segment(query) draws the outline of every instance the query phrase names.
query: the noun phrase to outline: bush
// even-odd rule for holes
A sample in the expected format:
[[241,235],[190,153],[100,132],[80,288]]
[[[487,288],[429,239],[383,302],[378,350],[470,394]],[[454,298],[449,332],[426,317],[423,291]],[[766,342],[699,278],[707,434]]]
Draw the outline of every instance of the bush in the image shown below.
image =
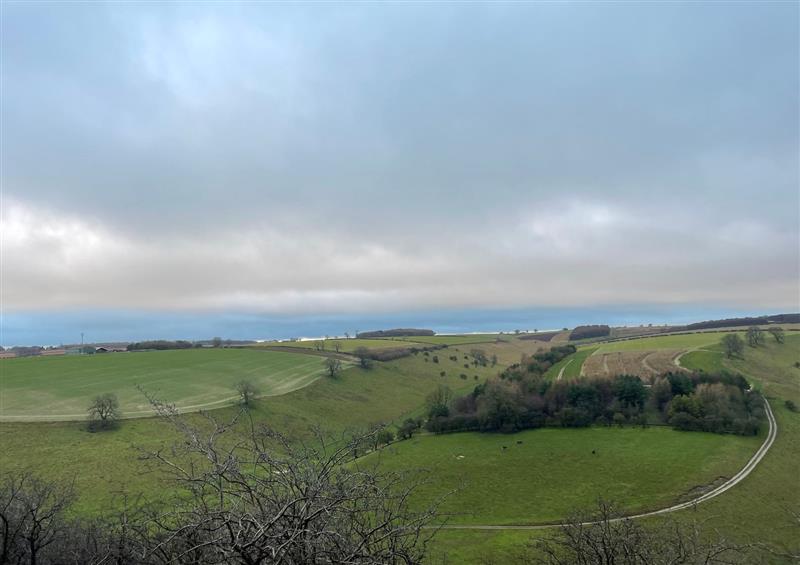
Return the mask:
[[797,412],[798,410],[796,403],[791,400],[786,400],[784,404],[786,408],[792,412]]

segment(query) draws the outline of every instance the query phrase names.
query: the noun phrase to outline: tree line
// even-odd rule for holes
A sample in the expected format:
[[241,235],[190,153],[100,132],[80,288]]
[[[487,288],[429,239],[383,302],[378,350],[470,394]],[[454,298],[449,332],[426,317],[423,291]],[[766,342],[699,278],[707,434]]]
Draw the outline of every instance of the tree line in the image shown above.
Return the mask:
[[583,326],[578,326],[571,331],[569,339],[571,341],[576,341],[581,339],[585,339],[609,336],[611,332],[609,325],[585,325]]
[[584,427],[592,425],[647,425],[651,423],[667,424],[676,429],[754,435],[758,433],[765,417],[762,399],[758,393],[750,390],[748,382],[741,375],[727,372],[708,373],[669,372],[646,383],[637,375],[618,375],[612,378],[583,378],[567,381],[554,381],[543,377],[548,368],[576,350],[573,345],[566,345],[525,359],[522,363],[511,366],[498,376],[477,386],[467,395],[454,397],[447,387],[441,386],[428,397],[426,430],[439,433],[470,430],[507,433],[546,426],[571,427]]

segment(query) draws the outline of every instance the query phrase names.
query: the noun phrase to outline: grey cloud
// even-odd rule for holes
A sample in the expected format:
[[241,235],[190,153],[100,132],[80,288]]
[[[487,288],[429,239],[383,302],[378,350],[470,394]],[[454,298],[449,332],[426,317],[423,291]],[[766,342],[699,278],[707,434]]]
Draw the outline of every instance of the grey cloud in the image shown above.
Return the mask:
[[4,217],[14,215],[19,234],[4,241],[5,304],[12,309],[134,305],[164,308],[250,308],[287,311],[452,306],[707,301],[791,306],[796,303],[798,274],[798,8],[797,4],[403,4],[379,5],[179,4],[13,4],[3,8],[3,153]]

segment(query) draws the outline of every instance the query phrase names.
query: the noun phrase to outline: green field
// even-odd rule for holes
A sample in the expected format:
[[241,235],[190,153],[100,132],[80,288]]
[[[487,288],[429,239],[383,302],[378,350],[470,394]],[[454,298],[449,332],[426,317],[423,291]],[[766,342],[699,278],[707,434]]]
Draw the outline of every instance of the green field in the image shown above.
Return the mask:
[[[526,523],[556,520],[576,506],[591,506],[598,494],[605,494],[633,508],[654,508],[680,498],[693,488],[735,472],[763,439],[685,432],[654,428],[540,429],[511,435],[465,434],[418,436],[407,442],[397,442],[379,454],[389,469],[429,468],[432,481],[420,495],[428,498],[456,486],[464,487],[444,508],[455,513],[452,523]],[[349,366],[338,379],[320,378],[282,395],[259,399],[251,412],[256,421],[264,422],[295,437],[303,437],[314,424],[336,433],[377,423],[399,424],[404,418],[423,414],[425,396],[442,382],[462,394],[517,359],[528,343],[512,339],[509,343],[485,343],[479,347],[502,360],[498,367],[463,367],[470,344],[379,363],[369,370]],[[704,351],[688,352],[681,361],[687,366],[720,362],[749,376],[771,397],[780,432],[773,448],[753,474],[741,484],[694,511],[674,514],[679,519],[702,517],[736,541],[760,541],[780,550],[791,546],[796,537],[786,508],[800,506],[800,495],[788,488],[800,474],[800,415],[785,410],[783,400],[790,397],[800,404],[800,371],[792,365],[800,359],[800,335],[790,335],[786,344],[745,349],[745,360],[729,362]],[[0,422],[0,470],[31,469],[50,478],[75,478],[79,499],[75,510],[89,514],[103,510],[119,491],[157,496],[164,488],[158,477],[141,466],[136,448],[155,449],[168,446],[177,436],[157,418],[141,418],[124,421],[117,431],[89,434],[81,422]],[[319,357],[253,348],[237,350],[200,350],[63,358],[47,358],[0,361],[3,377],[8,382],[6,368],[17,362],[45,361],[48,374],[32,381],[40,387],[61,377],[59,361],[110,363],[155,359],[163,381],[171,383],[177,375],[188,375],[180,390],[195,383],[199,372],[204,390],[218,385],[219,374],[227,369],[232,383],[243,377],[241,368],[250,366],[257,375],[266,359],[285,360],[295,357],[322,365]],[[434,559],[446,554],[451,563],[507,562],[535,531],[440,531],[434,546]],[[642,339],[642,349],[688,347],[672,341],[695,336],[664,336]],[[581,348],[565,371],[565,377],[576,377],[590,348]],[[108,366],[102,373],[129,383],[136,370]],[[207,366],[197,357],[174,358],[174,354],[210,354],[216,361]],[[221,419],[235,415],[235,409],[229,406],[210,412]],[[720,336],[704,337],[712,349]],[[60,394],[77,393],[69,386]],[[395,345],[398,341],[372,340]]]
[[581,369],[585,360],[597,350],[597,347],[580,348],[576,353],[575,353],[563,359],[548,369],[544,376],[549,379],[557,378],[562,368],[565,368],[561,379],[574,379],[579,377],[581,373]]
[[[797,562],[788,555],[800,555],[800,525],[792,514],[800,505],[800,488],[796,488],[800,474],[800,413],[790,412],[783,404],[787,398],[800,405],[800,370],[793,366],[800,358],[800,335],[787,335],[786,344],[778,345],[770,337],[764,346],[757,348],[746,347],[744,360],[722,361],[724,367],[744,372],[769,399],[778,424],[777,438],[771,450],[755,470],[741,483],[722,495],[700,505],[695,510],[679,512],[669,515],[678,521],[702,523],[705,530],[717,532],[728,539],[741,544],[754,544],[750,563],[787,564]],[[447,555],[448,562],[473,564],[514,562],[522,548],[532,539],[546,535],[545,531],[534,532],[507,530],[490,531],[444,530],[436,536],[435,559]],[[690,356],[693,352],[683,357],[682,364]],[[641,339],[644,342],[662,338]]]
[[[0,422],[0,470],[31,469],[50,478],[75,478],[79,495],[78,510],[90,513],[99,511],[112,500],[115,492],[141,492],[157,497],[160,488],[158,476],[146,472],[138,458],[138,448],[155,449],[168,446],[177,439],[171,428],[157,418],[138,418],[125,421],[114,431],[89,434],[82,422]],[[321,378],[306,386],[283,395],[259,399],[251,411],[254,418],[294,437],[306,436],[314,425],[333,433],[365,427],[381,422],[399,424],[404,418],[420,414],[427,395],[440,384],[446,384],[459,393],[467,392],[475,386],[475,379],[462,380],[453,363],[433,363],[420,354],[387,363],[377,363],[369,370],[352,367],[345,369],[337,379]],[[232,418],[237,409],[229,407],[211,411],[216,418]],[[495,369],[479,367],[470,372],[484,378],[493,373]],[[263,351],[244,352],[253,355],[270,355]],[[195,419],[198,415],[188,414],[186,418]],[[275,356],[288,354],[275,352]]]
[[471,433],[460,433],[437,436],[428,435],[393,444],[372,457],[380,457],[383,467],[393,470],[418,468],[430,470],[430,482],[421,492],[418,502],[430,502],[452,490],[459,489],[442,508],[453,524],[530,524],[557,521],[578,506],[589,504],[600,496],[614,500],[632,510],[656,509],[680,501],[698,486],[710,484],[720,476],[730,477],[743,467],[764,438],[678,432],[667,428],[616,428],[594,427],[586,429],[538,429],[507,435]]
[[718,351],[701,350],[691,351],[683,355],[680,359],[680,365],[688,369],[709,372],[713,372],[721,370],[725,368],[723,362],[723,353]]
[[[640,338],[601,344],[599,349],[599,353],[603,353],[617,351],[625,351],[659,349],[687,349],[712,345],[718,343],[723,336],[729,332],[703,332],[699,333],[680,335],[681,334]],[[743,338],[745,332],[738,332]]]
[[365,347],[369,349],[376,350],[392,349],[409,347],[409,344],[398,339],[368,339],[352,338],[350,339],[331,339],[295,341],[285,342],[264,342],[251,347],[256,348],[268,348],[273,347],[305,349],[315,350],[323,342],[326,350],[324,351],[335,352],[336,343],[338,344],[341,352],[347,353],[351,353],[360,347]]
[[193,349],[185,350],[100,354],[81,356],[34,357],[0,360],[0,421],[85,419],[87,408],[93,396],[111,391],[117,395],[124,416],[131,417],[151,414],[147,401],[137,386],[185,411],[219,407],[237,400],[235,383],[243,379],[252,381],[263,395],[280,395],[308,385],[324,373],[323,358],[318,356],[279,352],[236,349]]
[[405,341],[435,345],[463,345],[495,342],[498,338],[508,340],[512,339],[511,335],[488,334],[470,334],[468,335],[447,335],[425,336],[413,336],[393,338],[394,340]]

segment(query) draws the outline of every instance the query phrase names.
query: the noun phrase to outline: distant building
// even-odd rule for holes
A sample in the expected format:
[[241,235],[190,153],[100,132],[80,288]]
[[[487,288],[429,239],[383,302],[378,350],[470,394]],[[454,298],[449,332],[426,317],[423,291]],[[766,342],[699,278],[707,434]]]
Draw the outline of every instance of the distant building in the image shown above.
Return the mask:
[[0,359],[6,359],[13,358],[17,357],[16,353],[13,352],[3,351],[1,352],[0,353]]
[[95,353],[123,352],[127,351],[127,347],[113,346],[100,346],[95,348]]
[[41,351],[40,356],[61,356],[66,354],[67,350],[62,348],[58,348],[60,349],[48,349]]

